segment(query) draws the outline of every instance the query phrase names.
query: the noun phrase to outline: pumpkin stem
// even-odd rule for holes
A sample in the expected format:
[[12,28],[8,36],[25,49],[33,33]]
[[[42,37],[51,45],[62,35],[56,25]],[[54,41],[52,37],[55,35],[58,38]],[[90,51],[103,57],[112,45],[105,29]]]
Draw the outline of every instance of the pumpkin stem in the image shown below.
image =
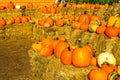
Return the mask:
[[72,50],[70,48],[70,46],[67,47],[68,51]]
[[80,38],[79,40],[78,38],[77,43],[80,49],[81,47],[82,49],[82,45],[83,46]]
[[112,26],[113,27],[114,27],[117,21],[116,19],[114,23]]
[[84,14],[87,14],[87,10],[86,11],[85,9]]

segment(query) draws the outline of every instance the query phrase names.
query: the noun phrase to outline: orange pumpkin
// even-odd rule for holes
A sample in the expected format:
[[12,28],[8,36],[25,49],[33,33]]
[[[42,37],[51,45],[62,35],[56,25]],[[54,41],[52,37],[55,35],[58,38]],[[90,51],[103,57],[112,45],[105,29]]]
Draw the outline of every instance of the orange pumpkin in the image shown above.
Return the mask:
[[54,55],[55,53],[56,58],[60,58],[62,51],[70,45],[68,43],[63,41],[64,40],[62,40],[58,42],[54,50]]
[[107,26],[100,26],[98,27],[97,28],[96,33],[99,34],[104,34],[106,27]]
[[64,20],[62,19],[57,19],[56,22],[56,26],[59,26],[60,27],[64,25]]
[[73,62],[71,61],[72,53],[73,49],[72,48],[71,49],[69,45],[68,47],[64,49],[61,53],[61,54],[60,58],[62,63],[66,65],[69,65]]
[[80,23],[75,21],[75,22],[72,23],[71,27],[75,29],[80,29],[81,25]]
[[107,72],[110,73],[114,71],[117,71],[117,67],[115,65],[111,64],[104,64],[101,66],[101,70],[102,69]]
[[67,3],[66,6],[66,8],[71,8],[73,6],[69,3]]
[[82,46],[81,47],[81,42],[78,42],[79,46],[78,44],[79,47],[76,47],[73,51],[72,58],[72,62],[74,66],[79,67],[86,67],[90,65],[91,57],[91,55],[87,49]]
[[100,8],[100,4],[98,3],[96,3],[95,6],[96,9],[99,9]]
[[76,8],[77,6],[77,4],[75,3],[70,4],[72,5],[72,8]]
[[14,9],[15,7],[14,3],[11,1],[7,4],[7,7],[6,5],[7,9]]
[[115,27],[107,27],[105,30],[105,34],[109,37],[114,37],[118,36],[119,32],[119,28]]
[[17,23],[21,23],[21,18],[18,16],[14,18],[16,24]]
[[44,45],[52,46],[53,48],[53,45],[54,39],[50,38],[44,38],[41,40],[41,44]]
[[46,22],[50,24],[50,26],[53,26],[54,22],[52,17],[49,17],[45,19],[45,24]]
[[21,22],[24,23],[28,22],[29,21],[27,17],[26,16],[22,16],[21,18]]
[[115,80],[120,80],[120,75],[119,77]]
[[83,15],[82,13],[79,18],[79,21],[82,25],[84,23],[85,24],[89,24],[90,22],[90,15],[86,14],[86,10]]
[[90,80],[107,80],[108,74],[107,72],[101,69],[92,69],[92,71],[91,69],[88,75],[89,79]]
[[0,26],[5,26],[6,24],[6,20],[2,19],[1,21],[0,19]]
[[46,14],[47,12],[48,14],[48,10],[47,6],[45,6],[40,9],[42,13]]
[[53,53],[53,47],[49,45],[43,45],[41,46],[40,55],[47,57],[47,56],[51,56]]
[[87,49],[89,53],[91,56],[92,58],[94,56],[93,49],[92,47],[86,44],[82,46],[84,47],[83,48]]
[[43,26],[45,22],[43,21],[45,20],[39,19],[38,22],[39,25],[42,26]]
[[99,20],[97,21],[101,20],[101,17],[96,15],[92,15],[91,17],[91,21],[94,21]]
[[31,8],[29,9],[33,8],[33,4],[30,2],[27,3],[27,8]]

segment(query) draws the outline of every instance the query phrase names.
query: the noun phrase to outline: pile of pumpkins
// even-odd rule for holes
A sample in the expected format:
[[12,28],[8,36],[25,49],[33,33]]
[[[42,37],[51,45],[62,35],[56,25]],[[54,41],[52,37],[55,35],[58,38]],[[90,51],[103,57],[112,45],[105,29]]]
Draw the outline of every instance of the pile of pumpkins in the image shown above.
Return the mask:
[[120,80],[120,75],[119,71],[120,71],[117,65],[116,64],[116,59],[112,53],[108,52],[103,52],[98,55],[99,56],[95,56],[94,50],[93,50],[92,46],[91,46],[87,44],[82,44],[81,40],[79,38],[77,41],[77,45],[73,45],[67,42],[67,39],[66,41],[65,36],[60,36],[60,37],[55,39],[51,38],[47,37],[49,38],[43,38],[40,42],[34,43],[32,45],[32,50],[39,51],[39,55],[44,57],[48,57],[52,55],[54,55],[58,60],[59,58],[61,62],[65,65],[72,65],[78,68],[82,68],[87,67],[91,65],[92,66],[99,67],[96,69],[91,69],[88,75],[89,80]]

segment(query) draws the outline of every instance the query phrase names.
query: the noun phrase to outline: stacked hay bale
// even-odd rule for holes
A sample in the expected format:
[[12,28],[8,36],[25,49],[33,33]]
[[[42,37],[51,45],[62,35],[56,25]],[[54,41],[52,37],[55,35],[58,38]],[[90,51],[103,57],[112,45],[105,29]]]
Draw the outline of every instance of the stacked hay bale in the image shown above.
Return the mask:
[[0,40],[6,39],[5,38],[5,27],[0,27]]

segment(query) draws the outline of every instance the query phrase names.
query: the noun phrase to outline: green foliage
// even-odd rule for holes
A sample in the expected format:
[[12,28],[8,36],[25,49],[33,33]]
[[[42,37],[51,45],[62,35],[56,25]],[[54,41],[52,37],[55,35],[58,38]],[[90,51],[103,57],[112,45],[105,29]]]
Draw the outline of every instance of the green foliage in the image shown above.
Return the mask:
[[109,3],[107,4],[118,3],[120,1],[118,0],[65,0],[66,2],[71,3],[78,3],[76,4],[89,3],[94,4],[97,3],[102,4]]

